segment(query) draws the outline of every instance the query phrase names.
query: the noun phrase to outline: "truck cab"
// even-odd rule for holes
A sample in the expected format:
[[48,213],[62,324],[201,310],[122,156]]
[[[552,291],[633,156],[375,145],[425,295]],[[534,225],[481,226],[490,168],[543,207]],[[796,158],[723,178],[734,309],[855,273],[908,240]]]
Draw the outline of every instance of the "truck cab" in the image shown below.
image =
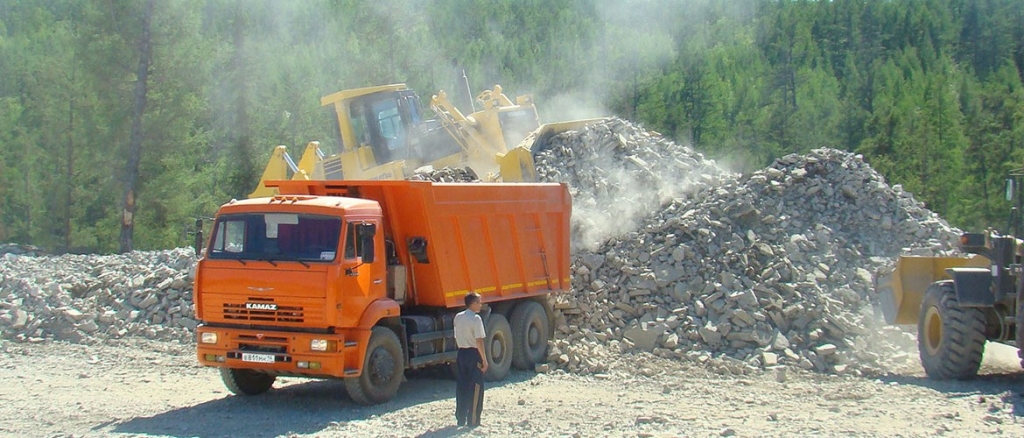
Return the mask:
[[[384,280],[386,273],[385,261],[375,256],[383,251],[383,240],[377,232],[381,219],[380,205],[364,199],[281,195],[267,199],[237,201],[224,206],[213,225],[209,246],[197,269],[196,313],[204,323],[199,330],[199,342],[210,352],[200,355],[201,363],[213,365],[230,365],[238,363],[262,363],[278,374],[343,376],[357,373],[361,366],[358,351],[337,355],[366,342],[367,330],[358,329],[364,313],[344,310],[385,308],[384,315],[398,313],[398,304],[387,298]],[[286,330],[287,336],[268,334]]]

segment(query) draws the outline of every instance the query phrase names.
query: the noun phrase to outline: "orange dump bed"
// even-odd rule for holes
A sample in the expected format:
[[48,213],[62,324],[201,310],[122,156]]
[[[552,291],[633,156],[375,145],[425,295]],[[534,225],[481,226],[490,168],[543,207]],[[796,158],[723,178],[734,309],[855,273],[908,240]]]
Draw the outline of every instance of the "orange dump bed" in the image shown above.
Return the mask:
[[422,181],[270,181],[267,186],[278,187],[282,195],[344,196],[378,201],[384,216],[385,237],[395,253],[384,255],[398,259],[391,261],[407,267],[406,305],[457,307],[463,305],[463,296],[470,291],[481,293],[484,302],[493,302],[570,289],[569,221],[571,210],[570,196],[565,184],[505,184],[493,183],[447,184]]

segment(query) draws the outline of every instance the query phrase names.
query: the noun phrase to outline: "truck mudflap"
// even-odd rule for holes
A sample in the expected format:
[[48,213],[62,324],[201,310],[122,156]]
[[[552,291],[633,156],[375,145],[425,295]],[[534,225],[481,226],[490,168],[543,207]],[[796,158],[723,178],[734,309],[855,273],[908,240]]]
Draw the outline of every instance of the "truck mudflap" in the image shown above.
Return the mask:
[[347,377],[358,376],[361,372],[362,360],[369,337],[369,330],[346,330],[335,334],[300,332],[290,332],[201,326],[196,329],[198,362],[204,366],[259,370],[270,374],[327,377]]
[[928,287],[934,282],[952,278],[948,269],[973,267],[977,268],[988,267],[989,260],[976,254],[969,257],[938,257],[904,256],[899,258],[893,271],[876,277],[875,286],[882,312],[887,324],[917,324],[922,300]]

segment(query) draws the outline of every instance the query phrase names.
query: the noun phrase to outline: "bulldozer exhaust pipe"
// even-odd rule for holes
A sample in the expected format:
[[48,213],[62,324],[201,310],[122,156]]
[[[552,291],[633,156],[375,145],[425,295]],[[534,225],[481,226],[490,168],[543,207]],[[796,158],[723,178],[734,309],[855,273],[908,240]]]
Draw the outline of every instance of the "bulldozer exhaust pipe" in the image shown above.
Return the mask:
[[469,114],[476,112],[472,91],[464,68],[459,66],[457,60],[453,59],[452,62],[456,75],[456,85],[464,89],[460,92],[464,94],[467,105],[463,108],[470,108]]

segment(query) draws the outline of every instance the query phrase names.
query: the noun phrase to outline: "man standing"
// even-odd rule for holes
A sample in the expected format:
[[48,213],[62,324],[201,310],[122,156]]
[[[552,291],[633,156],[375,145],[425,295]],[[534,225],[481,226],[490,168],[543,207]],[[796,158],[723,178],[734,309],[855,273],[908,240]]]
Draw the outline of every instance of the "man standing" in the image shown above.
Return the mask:
[[480,295],[474,292],[469,292],[465,297],[466,310],[457,314],[454,319],[454,330],[456,342],[458,347],[457,370],[456,417],[458,426],[476,427],[480,425],[484,389],[483,382],[483,375],[488,367],[484,346],[485,331],[482,319],[479,315],[482,305]]

